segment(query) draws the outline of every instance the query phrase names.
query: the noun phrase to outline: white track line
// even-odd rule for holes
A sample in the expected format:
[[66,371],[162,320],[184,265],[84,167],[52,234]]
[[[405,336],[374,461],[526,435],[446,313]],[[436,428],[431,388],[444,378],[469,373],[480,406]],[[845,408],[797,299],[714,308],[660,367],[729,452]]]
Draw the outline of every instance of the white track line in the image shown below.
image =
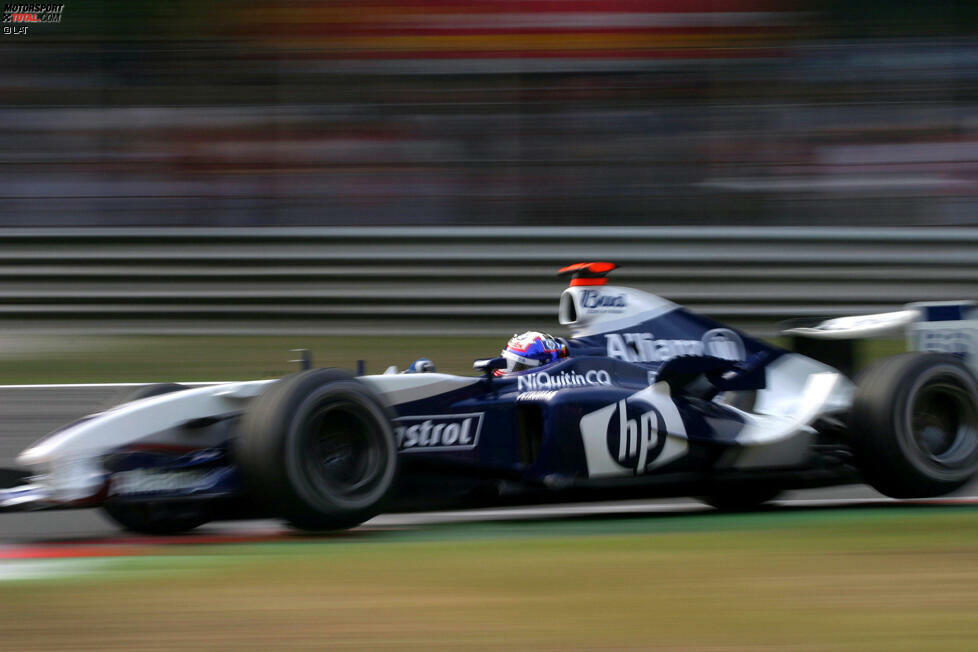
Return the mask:
[[[93,383],[59,384],[34,384],[12,385],[0,385],[0,390],[9,389],[74,389],[97,388],[130,387],[136,387],[153,384],[160,381],[150,381],[146,382]],[[200,386],[239,382],[246,382],[244,381],[173,381],[177,383],[190,386]]]
[[114,558],[59,559],[25,560],[0,560],[0,582],[7,581],[19,581],[83,575],[94,572],[112,562]]
[[[515,508],[493,508],[477,510],[465,510],[438,512],[427,512],[381,515],[367,522],[364,526],[418,525],[425,524],[472,521],[471,522],[570,516],[688,512],[711,512],[716,510],[700,502],[686,501],[674,503],[577,504],[571,505]],[[886,504],[966,504],[978,501],[978,496],[961,496],[932,499],[899,500],[885,497],[872,498],[822,499],[802,499],[771,501],[772,505],[783,507],[807,507]]]

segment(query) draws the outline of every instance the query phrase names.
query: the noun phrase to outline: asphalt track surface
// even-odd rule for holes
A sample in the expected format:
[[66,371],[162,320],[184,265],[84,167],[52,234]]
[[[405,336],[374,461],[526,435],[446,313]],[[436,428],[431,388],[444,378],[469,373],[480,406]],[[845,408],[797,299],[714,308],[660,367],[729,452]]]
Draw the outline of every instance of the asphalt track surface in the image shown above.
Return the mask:
[[[0,468],[11,467],[16,454],[35,440],[57,427],[82,416],[119,402],[132,387],[104,386],[100,387],[30,387],[18,388],[0,387]],[[691,499],[658,500],[538,506],[515,508],[381,515],[365,524],[361,528],[422,527],[439,523],[513,520],[542,518],[553,519],[606,515],[629,516],[704,512],[710,509]],[[52,512],[0,514],[0,545],[33,541],[89,541],[122,536],[138,540],[137,535],[125,535],[97,510],[72,510]],[[836,506],[855,509],[882,501],[891,502],[864,484],[838,487],[787,492],[776,501],[776,509],[792,510]],[[247,521],[210,524],[200,529],[201,533],[222,536],[240,534],[271,535],[287,531],[278,521]],[[953,501],[978,502],[978,479],[955,494]]]

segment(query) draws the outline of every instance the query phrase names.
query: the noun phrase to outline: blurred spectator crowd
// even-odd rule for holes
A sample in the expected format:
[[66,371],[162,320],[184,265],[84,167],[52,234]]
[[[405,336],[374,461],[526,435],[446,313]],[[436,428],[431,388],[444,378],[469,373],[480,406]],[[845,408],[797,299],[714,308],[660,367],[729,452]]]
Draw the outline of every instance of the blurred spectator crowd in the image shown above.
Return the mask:
[[405,224],[978,224],[978,4],[946,1],[584,0],[342,0],[330,2],[66,1],[61,24],[37,26],[27,36],[3,35],[1,42],[0,226],[144,225],[227,226]]

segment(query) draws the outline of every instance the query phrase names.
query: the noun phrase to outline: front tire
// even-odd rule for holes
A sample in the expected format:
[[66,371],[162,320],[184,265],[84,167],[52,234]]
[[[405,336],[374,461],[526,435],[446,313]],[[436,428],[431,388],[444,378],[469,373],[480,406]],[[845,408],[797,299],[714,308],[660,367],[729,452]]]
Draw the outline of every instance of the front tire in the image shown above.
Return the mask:
[[850,420],[853,447],[860,467],[868,483],[883,494],[898,498],[928,497],[946,494],[966,484],[978,471],[978,383],[967,367],[956,356],[932,353],[907,353],[884,360],[863,372],[859,379]]
[[397,466],[397,452],[390,416],[382,403],[369,388],[347,372],[337,369],[314,369],[283,377],[253,402],[243,418],[235,452],[236,460],[250,493],[273,513],[282,516],[295,527],[308,530],[333,530],[354,527],[378,513],[395,477]]

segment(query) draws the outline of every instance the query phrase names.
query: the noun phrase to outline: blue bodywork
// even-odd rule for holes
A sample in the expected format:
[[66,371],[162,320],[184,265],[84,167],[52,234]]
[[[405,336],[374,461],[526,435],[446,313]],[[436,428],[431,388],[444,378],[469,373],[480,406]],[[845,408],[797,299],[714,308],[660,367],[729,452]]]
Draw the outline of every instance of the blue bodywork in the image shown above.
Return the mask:
[[[399,437],[402,459],[427,473],[454,472],[460,476],[509,478],[522,485],[558,489],[627,486],[641,477],[645,485],[654,476],[673,477],[678,473],[707,473],[725,448],[736,445],[735,438],[744,422],[740,412],[712,400],[719,391],[747,391],[764,387],[764,366],[787,352],[730,329],[722,329],[728,339],[742,348],[732,360],[710,355],[694,346],[719,325],[681,308],[640,325],[594,336],[567,340],[570,357],[545,367],[499,376],[488,375],[480,382],[456,391],[396,406],[399,422],[414,423],[418,415],[480,415],[482,420],[477,446],[430,448]],[[670,396],[682,421],[683,433],[667,433],[663,418],[656,420],[657,429],[644,456],[636,448],[622,456],[622,424],[638,423],[644,413],[655,408],[635,396],[663,379],[670,384]],[[621,469],[597,478],[589,466],[581,429],[582,417],[616,405],[608,421],[605,442],[610,456]],[[670,435],[683,435],[688,443],[688,453],[653,468]],[[641,333],[656,333],[650,345],[628,335]],[[615,347],[616,357],[609,357],[609,346],[616,347],[620,341],[627,347],[625,355]],[[689,348],[677,357],[663,348]],[[656,359],[656,345],[664,360]],[[713,382],[703,380],[713,374]]]
[[[465,504],[495,504],[510,498],[516,502],[609,496],[608,491],[633,489],[647,496],[653,486],[669,486],[679,495],[693,490],[709,479],[724,452],[739,445],[736,439],[744,424],[744,413],[713,399],[722,391],[750,392],[764,387],[766,366],[787,352],[678,307],[645,321],[622,329],[566,340],[570,357],[540,368],[502,375],[487,374],[458,388],[392,406],[402,469],[392,508],[410,509]],[[120,474],[143,468],[167,474],[190,469],[201,471],[169,490],[149,485],[150,491],[125,492],[124,500],[229,499],[242,493],[233,460],[234,418],[226,424],[230,440],[223,446],[171,454],[128,449],[117,450],[105,459],[114,486]]]

